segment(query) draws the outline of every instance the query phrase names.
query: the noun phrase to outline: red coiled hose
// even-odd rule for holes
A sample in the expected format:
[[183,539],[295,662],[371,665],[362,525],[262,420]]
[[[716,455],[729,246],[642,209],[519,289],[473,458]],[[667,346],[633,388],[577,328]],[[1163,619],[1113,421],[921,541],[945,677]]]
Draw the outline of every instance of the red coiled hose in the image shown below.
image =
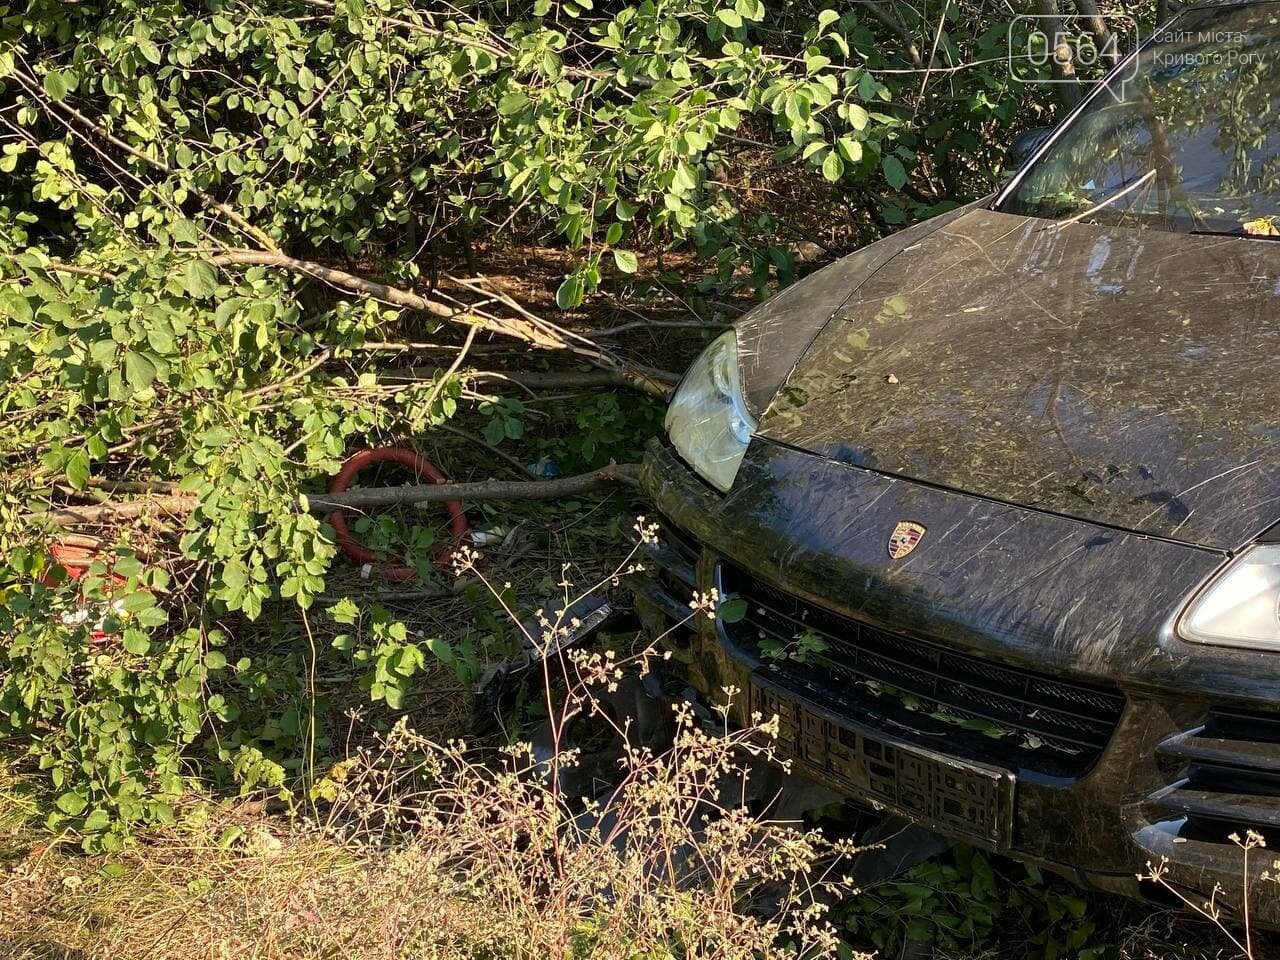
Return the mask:
[[[380,463],[395,463],[412,469],[420,478],[436,483],[447,483],[445,476],[431,463],[415,452],[403,448],[385,447],[360,451],[348,459],[330,485],[330,492],[346,491],[354,477],[365,468]],[[338,545],[345,554],[362,565],[362,573],[366,576],[374,570],[388,580],[407,581],[417,579],[418,575],[415,569],[404,564],[403,560],[393,557],[379,563],[375,555],[353,537],[341,511],[334,511],[326,518],[334,530]],[[441,502],[448,516],[449,531],[454,541],[459,541],[467,535],[469,528],[461,503],[455,500]],[[433,557],[438,566],[447,568],[452,561],[453,544],[439,544],[433,550]]]

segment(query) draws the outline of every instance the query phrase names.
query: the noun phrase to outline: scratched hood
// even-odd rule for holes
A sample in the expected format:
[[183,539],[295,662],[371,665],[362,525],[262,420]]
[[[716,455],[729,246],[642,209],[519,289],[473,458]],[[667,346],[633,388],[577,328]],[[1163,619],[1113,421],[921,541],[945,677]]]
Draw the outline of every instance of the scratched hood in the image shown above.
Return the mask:
[[897,254],[865,281],[817,336],[761,420],[759,435],[853,465],[1142,533],[1224,549],[1237,548],[1280,519],[1280,243],[1079,224],[1059,229],[1046,221],[980,210],[962,216]]

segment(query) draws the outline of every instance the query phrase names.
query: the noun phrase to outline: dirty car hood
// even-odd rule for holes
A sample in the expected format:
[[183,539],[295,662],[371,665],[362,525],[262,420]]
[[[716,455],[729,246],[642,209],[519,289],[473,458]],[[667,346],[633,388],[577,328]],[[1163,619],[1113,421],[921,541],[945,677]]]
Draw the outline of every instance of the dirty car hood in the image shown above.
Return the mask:
[[966,214],[898,254],[863,283],[814,341],[762,418],[758,435],[860,467],[1155,536],[1230,550],[1251,539],[1280,517],[1280,392],[1275,379],[1280,347],[1280,243],[1081,224],[1059,228],[1047,221],[980,210]]

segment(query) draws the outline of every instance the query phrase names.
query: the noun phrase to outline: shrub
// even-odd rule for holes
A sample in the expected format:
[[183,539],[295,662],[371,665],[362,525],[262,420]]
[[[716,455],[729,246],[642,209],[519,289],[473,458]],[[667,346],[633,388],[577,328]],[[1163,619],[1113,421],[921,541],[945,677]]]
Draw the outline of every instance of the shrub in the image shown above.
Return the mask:
[[[165,559],[185,570],[164,622],[138,610],[124,647],[99,655],[81,633],[19,609],[0,719],[60,776],[68,826],[87,834],[165,815],[181,753],[203,723],[214,764],[187,757],[198,776],[280,786],[302,764],[283,747],[301,722],[296,703],[250,723],[230,694],[205,683],[216,624],[279,617],[300,661],[311,657],[304,613],[322,592],[335,545],[298,496],[334,472],[350,446],[424,434],[470,404],[482,406],[490,441],[518,439],[524,427],[514,400],[464,390],[463,354],[421,382],[389,388],[378,380],[373,343],[437,332],[450,309],[406,291],[389,306],[384,289],[355,281],[332,286],[331,263],[411,288],[438,267],[440,255],[466,254],[473,230],[564,244],[574,259],[556,299],[577,306],[607,275],[630,276],[640,247],[683,245],[715,259],[723,280],[746,266],[756,287],[792,276],[791,242],[718,176],[746,150],[789,163],[874,213],[875,233],[987,188],[999,167],[1000,136],[1021,110],[987,56],[1003,49],[1004,19],[967,0],[953,0],[935,24],[906,3],[833,10],[818,2],[766,5],[757,0],[646,0],[635,5],[468,0],[445,9],[383,0],[276,0],[139,3],[0,2],[0,378],[0,455],[8,466],[0,497],[0,553],[29,552],[0,575],[14,596],[45,603],[35,583],[52,530],[44,510],[55,497],[90,498],[101,482],[144,482],[191,498],[184,519],[166,521]],[[592,464],[630,444],[627,421],[657,425],[652,410],[635,417],[607,398],[577,412],[578,430],[556,447],[570,462]],[[46,728],[88,716],[129,756],[109,777]],[[394,705],[417,655],[386,627],[400,670],[374,652],[368,693]],[[918,35],[929,35],[942,59],[976,63],[917,87]],[[497,330],[554,345],[549,326],[521,315]],[[58,683],[62,698],[28,707],[23,700],[36,682]],[[37,679],[64,663],[90,672]],[[225,675],[244,686],[238,657]],[[284,251],[324,262],[300,267]]]

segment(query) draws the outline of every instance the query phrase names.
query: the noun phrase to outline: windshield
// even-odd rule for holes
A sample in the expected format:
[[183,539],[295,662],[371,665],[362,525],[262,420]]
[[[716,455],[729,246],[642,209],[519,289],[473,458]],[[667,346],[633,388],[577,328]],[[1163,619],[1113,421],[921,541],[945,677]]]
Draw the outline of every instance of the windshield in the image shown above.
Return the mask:
[[1192,11],[1168,23],[1125,70],[1098,93],[999,206],[1002,211],[1046,218],[1146,225],[1172,230],[1280,236],[1280,2]]

